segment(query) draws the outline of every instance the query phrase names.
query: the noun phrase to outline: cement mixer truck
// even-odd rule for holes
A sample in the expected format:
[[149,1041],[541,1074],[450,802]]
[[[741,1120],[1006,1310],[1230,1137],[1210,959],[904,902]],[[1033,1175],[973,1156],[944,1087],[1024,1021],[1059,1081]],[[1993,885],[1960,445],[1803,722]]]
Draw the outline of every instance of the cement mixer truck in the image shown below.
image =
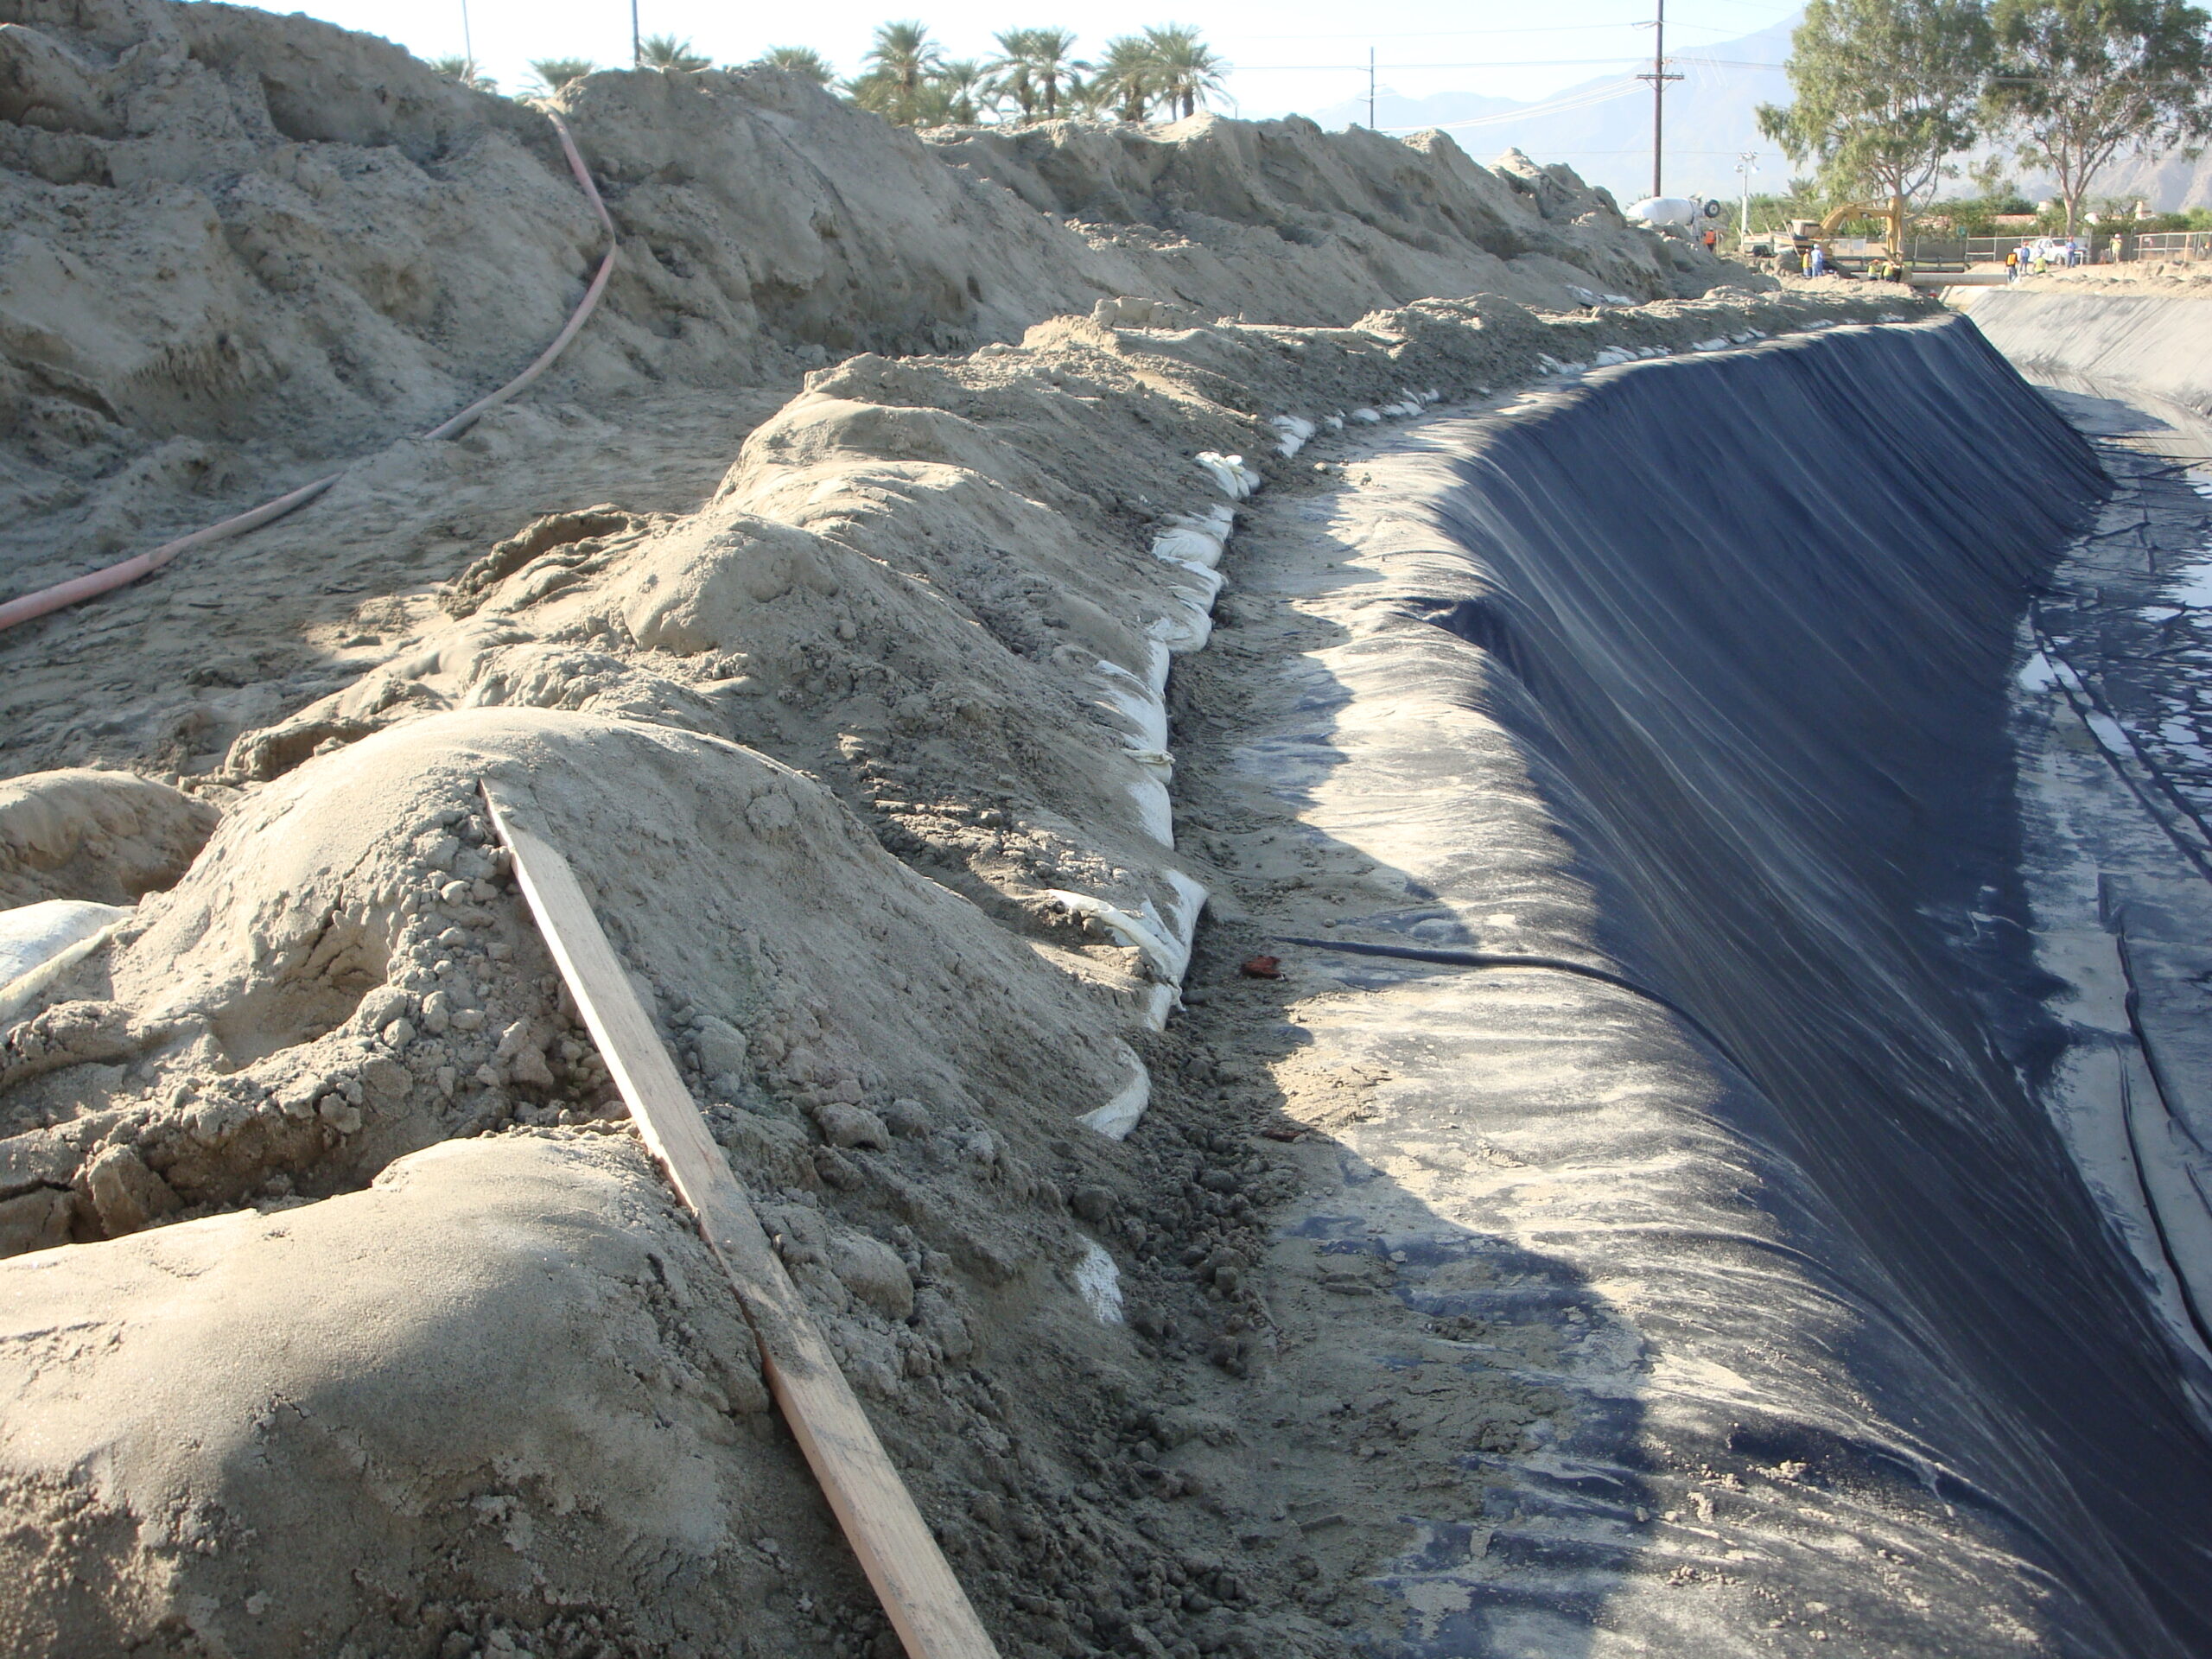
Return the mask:
[[1637,201],[1624,210],[1624,217],[1658,227],[1675,227],[1695,233],[1702,221],[1719,219],[1724,208],[1717,200],[1700,200],[1688,198],[1654,197]]

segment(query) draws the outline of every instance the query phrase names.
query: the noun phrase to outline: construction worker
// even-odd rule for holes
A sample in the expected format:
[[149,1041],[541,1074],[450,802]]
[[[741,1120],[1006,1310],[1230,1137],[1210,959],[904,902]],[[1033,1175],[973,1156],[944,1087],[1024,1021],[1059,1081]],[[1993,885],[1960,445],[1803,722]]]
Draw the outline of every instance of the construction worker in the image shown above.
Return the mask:
[[2017,247],[2007,252],[2005,262],[2007,281],[2011,283],[2017,283],[2019,276],[2019,251]]
[[1808,276],[1816,278],[1825,275],[1827,264],[1824,248],[1820,243],[1815,242],[1808,253],[1806,262],[1806,272]]

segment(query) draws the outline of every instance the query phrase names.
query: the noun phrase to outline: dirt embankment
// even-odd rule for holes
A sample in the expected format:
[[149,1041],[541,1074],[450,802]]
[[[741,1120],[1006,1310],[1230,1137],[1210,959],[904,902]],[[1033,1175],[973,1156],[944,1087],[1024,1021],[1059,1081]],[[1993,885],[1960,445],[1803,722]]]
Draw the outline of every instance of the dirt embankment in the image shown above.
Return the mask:
[[[0,1471],[5,1651],[502,1653],[883,1652],[886,1634],[764,1396],[735,1309],[634,1145],[477,811],[476,778],[502,778],[571,855],[729,1155],[1009,1653],[1342,1653],[1358,1639],[1412,1467],[1365,1476],[1353,1515],[1280,1525],[1268,1461],[1300,1448],[1247,1390],[1270,1373],[1281,1313],[1263,1293],[1268,1210],[1294,1187],[1270,1084],[1166,1020],[1213,871],[1175,835],[1166,682],[1170,658],[1206,643],[1223,548],[1244,492],[1314,476],[1300,445],[1552,371],[1913,309],[1910,298],[1658,297],[1723,275],[1554,172],[1479,169],[1449,147],[1204,120],[1160,132],[899,135],[781,75],[594,76],[566,106],[625,238],[613,295],[554,380],[454,444],[397,441],[525,361],[574,303],[596,245],[539,115],[452,89],[376,41],[232,8],[50,4],[0,32],[0,122],[11,229],[0,272],[18,577],[60,574],[346,454],[368,457],[309,514],[0,644],[10,694],[0,771],[98,762],[149,778],[25,777],[0,806],[0,877],[11,900],[136,901],[116,935],[0,1031]],[[1522,1455],[1561,1403],[1499,1376],[1400,1425]]]
[[[367,454],[439,419],[527,362],[566,317],[598,252],[598,232],[537,110],[455,86],[388,43],[296,16],[160,0],[5,0],[0,24],[0,501],[10,523],[0,555],[10,587],[98,557],[296,466]],[[1639,299],[1697,293],[1736,273],[1686,246],[1625,230],[1610,200],[1559,169],[1478,167],[1440,136],[1411,146],[1370,134],[1327,136],[1302,120],[1247,124],[1204,117],[1157,132],[1054,125],[1017,138],[948,132],[925,143],[779,71],[601,73],[569,88],[563,105],[615,215],[626,250],[607,308],[562,365],[550,398],[589,405],[680,385],[791,386],[798,372],[855,351],[963,350],[1114,294],[1147,294],[1249,320],[1347,322],[1372,306],[1482,289],[1565,308],[1605,290]]]
[[[346,690],[239,737],[192,792],[226,815],[188,873],[4,1039],[6,1226],[29,1255],[0,1290],[27,1361],[6,1382],[15,1571],[35,1586],[9,1639],[25,1650],[204,1627],[238,1652],[299,1651],[350,1635],[394,1652],[663,1650],[742,1632],[763,1652],[864,1651],[880,1627],[757,1392],[726,1303],[626,1139],[599,1129],[616,1106],[474,810],[474,778],[505,778],[576,858],[731,1154],[1010,1652],[1338,1652],[1370,1617],[1364,1585],[1413,1463],[1367,1480],[1344,1532],[1269,1525],[1268,1458],[1297,1452],[1240,1391],[1270,1370],[1277,1317],[1263,1293],[1268,1211],[1296,1182],[1270,1142],[1269,1085],[1157,1024],[1182,972],[1206,859],[1173,846],[1160,690],[1170,652],[1199,646],[1235,491],[1313,474],[1294,439],[1584,362],[1828,322],[1838,310],[1776,300],[1677,302],[1549,320],[1500,300],[1422,303],[1339,329],[1216,325],[1152,331],[1069,319],[963,358],[846,362],[751,435],[714,500],[696,515],[563,514],[485,553]],[[1502,1376],[1452,1400],[1407,1404],[1397,1432],[1533,1447],[1552,1402]],[[158,1287],[194,1274],[252,1314],[213,1370],[162,1333],[200,1315]],[[578,1263],[556,1294],[509,1297],[506,1280],[544,1258]],[[588,1249],[564,1231],[575,1207],[632,1217]],[[98,1306],[98,1349],[34,1334]],[[636,1439],[645,1476],[607,1487],[592,1473]],[[194,1452],[175,1450],[181,1367],[193,1376]]]

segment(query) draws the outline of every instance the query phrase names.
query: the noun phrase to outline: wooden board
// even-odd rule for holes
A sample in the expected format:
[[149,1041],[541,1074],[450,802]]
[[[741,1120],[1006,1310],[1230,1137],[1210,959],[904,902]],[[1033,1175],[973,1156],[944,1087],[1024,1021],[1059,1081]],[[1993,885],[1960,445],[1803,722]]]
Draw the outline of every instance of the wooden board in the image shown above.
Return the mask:
[[486,781],[482,787],[493,824],[514,859],[517,877],[544,938],[639,1130],[728,1273],[764,1357],[766,1382],[911,1659],[996,1659],[996,1651],[764,1232],[563,854],[532,830],[531,812]]

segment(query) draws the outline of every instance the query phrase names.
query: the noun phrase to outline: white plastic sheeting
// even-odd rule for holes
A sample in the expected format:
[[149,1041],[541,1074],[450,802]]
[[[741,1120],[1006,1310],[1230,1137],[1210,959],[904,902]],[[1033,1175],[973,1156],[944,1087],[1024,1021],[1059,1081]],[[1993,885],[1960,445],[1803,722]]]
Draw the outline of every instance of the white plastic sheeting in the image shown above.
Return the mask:
[[1117,1325],[1123,1322],[1123,1299],[1117,1267],[1111,1255],[1095,1241],[1085,1239],[1083,1255],[1071,1272],[1078,1293],[1101,1325]]
[[[1179,573],[1170,589],[1172,610],[1147,627],[1147,659],[1141,672],[1103,658],[1096,664],[1100,705],[1122,726],[1127,753],[1142,774],[1128,785],[1147,833],[1167,848],[1173,846],[1172,800],[1167,791],[1173,772],[1164,691],[1172,655],[1202,650],[1211,638],[1212,608],[1224,582],[1218,568],[1236,520],[1233,508],[1219,504],[1202,514],[1176,514],[1153,537],[1151,553]],[[1142,906],[1135,912],[1098,896],[1055,889],[1046,895],[1071,912],[1093,918],[1122,944],[1137,950],[1157,982],[1146,1014],[1150,1025],[1163,1026],[1188,966],[1197,920],[1208,895],[1203,886],[1182,872],[1168,867],[1160,872],[1175,893],[1163,914]],[[1080,1120],[1110,1138],[1123,1139],[1141,1118],[1149,1101],[1149,1080],[1141,1061],[1130,1052],[1131,1081],[1105,1104]],[[1249,499],[1265,480],[1241,455],[1205,450],[1194,461],[1232,501]],[[1322,429],[1341,432],[1348,416],[1342,410],[1319,420],[1286,413],[1269,417],[1278,456],[1291,459]],[[1364,424],[1417,415],[1441,398],[1440,390],[1401,388],[1398,397],[1380,410],[1364,407],[1351,411],[1349,419]]]
[[1148,1073],[1133,1049],[1126,1052],[1129,1075],[1127,1082],[1105,1104],[1081,1116],[1079,1122],[1112,1140],[1124,1140],[1141,1118],[1149,1103],[1150,1084]]
[[130,908],[69,899],[52,899],[0,912],[0,1020],[10,1019],[63,971],[99,948],[118,923],[134,914]]
[[1119,944],[1138,950],[1151,970],[1167,984],[1179,984],[1188,965],[1197,920],[1207,896],[1206,888],[1183,872],[1169,867],[1161,873],[1176,895],[1164,914],[1155,914],[1149,906],[1133,912],[1097,897],[1065,890],[1048,890],[1047,895],[1071,912],[1096,919]]

